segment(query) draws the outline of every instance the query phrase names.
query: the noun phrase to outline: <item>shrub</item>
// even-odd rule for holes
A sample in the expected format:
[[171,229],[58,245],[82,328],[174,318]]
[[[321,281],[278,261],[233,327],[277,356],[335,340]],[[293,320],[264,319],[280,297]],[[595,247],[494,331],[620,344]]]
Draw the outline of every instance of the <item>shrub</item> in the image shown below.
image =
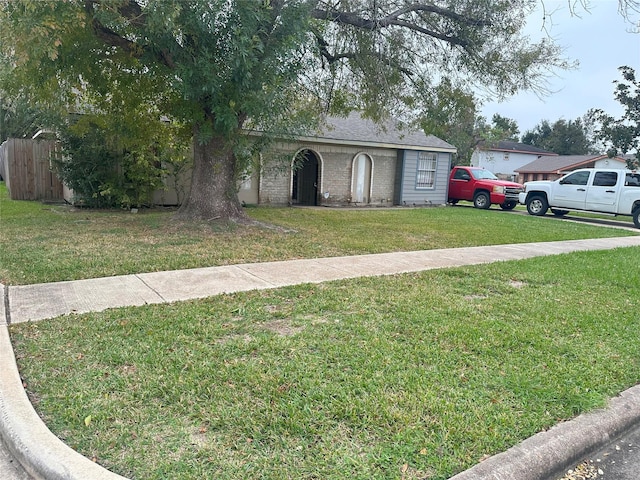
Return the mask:
[[172,171],[186,162],[185,142],[181,140],[175,128],[166,122],[159,121],[119,121],[110,116],[82,115],[58,130],[62,148],[54,162],[62,181],[74,191],[75,199],[79,204],[95,208],[105,208],[120,207],[124,208],[139,207],[151,204],[154,191],[163,188],[167,168],[171,167]]

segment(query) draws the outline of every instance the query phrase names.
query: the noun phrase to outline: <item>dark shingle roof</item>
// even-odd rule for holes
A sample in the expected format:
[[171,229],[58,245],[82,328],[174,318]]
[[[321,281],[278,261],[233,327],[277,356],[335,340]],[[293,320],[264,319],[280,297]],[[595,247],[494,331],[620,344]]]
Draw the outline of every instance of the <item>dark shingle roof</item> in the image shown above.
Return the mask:
[[486,147],[484,141],[478,142],[478,148],[485,150],[512,152],[525,153],[543,155],[551,156],[552,155],[558,155],[553,152],[547,151],[537,147],[531,145],[520,143],[513,141],[500,141],[495,145],[490,147]]
[[399,131],[391,121],[383,125],[379,125],[368,119],[363,118],[357,112],[353,112],[346,117],[328,117],[325,125],[316,137],[308,137],[309,140],[320,141],[327,143],[335,143],[375,147],[400,148],[414,150],[423,150],[427,149],[444,151],[452,153],[456,151],[456,147],[432,135],[428,135],[420,131]]

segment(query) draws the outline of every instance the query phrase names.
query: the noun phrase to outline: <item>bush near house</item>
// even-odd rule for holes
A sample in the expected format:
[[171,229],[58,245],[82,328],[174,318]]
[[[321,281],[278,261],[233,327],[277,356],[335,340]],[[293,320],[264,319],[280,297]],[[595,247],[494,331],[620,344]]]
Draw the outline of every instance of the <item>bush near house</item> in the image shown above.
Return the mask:
[[[76,118],[73,122],[58,129],[61,146],[60,154],[54,160],[59,176],[66,185],[73,190],[76,204],[94,208],[105,208],[120,207],[124,208],[139,207],[152,204],[152,199],[154,192],[163,188],[168,166],[176,167],[186,164],[187,144],[177,136],[173,126],[159,121],[153,123],[153,127],[142,134],[138,131],[131,129],[131,122],[120,122],[117,118],[85,115]],[[175,167],[170,170],[175,174]]]

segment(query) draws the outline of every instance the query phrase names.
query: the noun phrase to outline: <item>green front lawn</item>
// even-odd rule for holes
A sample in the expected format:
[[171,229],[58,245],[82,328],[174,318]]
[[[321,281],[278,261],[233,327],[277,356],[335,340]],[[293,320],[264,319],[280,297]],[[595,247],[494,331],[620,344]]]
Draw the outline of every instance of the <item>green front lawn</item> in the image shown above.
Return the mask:
[[637,289],[640,284],[640,248],[631,248],[602,252],[589,252],[380,278],[369,278],[222,296],[200,301],[114,310],[10,327],[19,367],[34,405],[53,431],[74,448],[116,472],[134,479],[254,478],[269,479],[444,479],[557,423],[605,403],[606,399],[640,381],[640,317],[637,313]]
[[577,225],[526,216],[494,209],[487,211],[461,207],[451,208],[386,209],[286,208],[249,208],[246,213],[264,226],[241,227],[234,225],[178,225],[173,220],[173,211],[165,209],[141,210],[136,214],[123,211],[94,211],[41,203],[8,200],[5,185],[0,182],[0,283],[12,285],[59,281],[156,271],[253,262],[470,246],[632,235],[634,233],[588,225]]
[[[204,300],[76,315],[10,327],[18,364],[32,402],[52,430],[69,445],[116,472],[134,479],[313,479],[444,479],[558,422],[604,404],[606,399],[640,381],[639,317],[635,298],[640,280],[640,248],[590,252],[412,274],[351,280],[221,296]],[[492,210],[483,212],[472,208],[358,209],[249,208],[248,214],[265,226],[174,225],[169,211],[99,212],[8,200],[0,187],[0,278],[10,285],[167,269],[321,256],[628,235],[634,233]]]

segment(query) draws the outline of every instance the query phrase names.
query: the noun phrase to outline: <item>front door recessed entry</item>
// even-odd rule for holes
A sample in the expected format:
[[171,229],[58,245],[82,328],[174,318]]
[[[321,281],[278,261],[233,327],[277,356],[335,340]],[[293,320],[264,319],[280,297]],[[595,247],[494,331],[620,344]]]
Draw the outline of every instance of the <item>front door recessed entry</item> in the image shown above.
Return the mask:
[[318,205],[318,195],[320,168],[320,164],[318,158],[315,153],[310,150],[305,150],[298,153],[298,160],[293,172],[292,199],[293,204],[313,206]]

